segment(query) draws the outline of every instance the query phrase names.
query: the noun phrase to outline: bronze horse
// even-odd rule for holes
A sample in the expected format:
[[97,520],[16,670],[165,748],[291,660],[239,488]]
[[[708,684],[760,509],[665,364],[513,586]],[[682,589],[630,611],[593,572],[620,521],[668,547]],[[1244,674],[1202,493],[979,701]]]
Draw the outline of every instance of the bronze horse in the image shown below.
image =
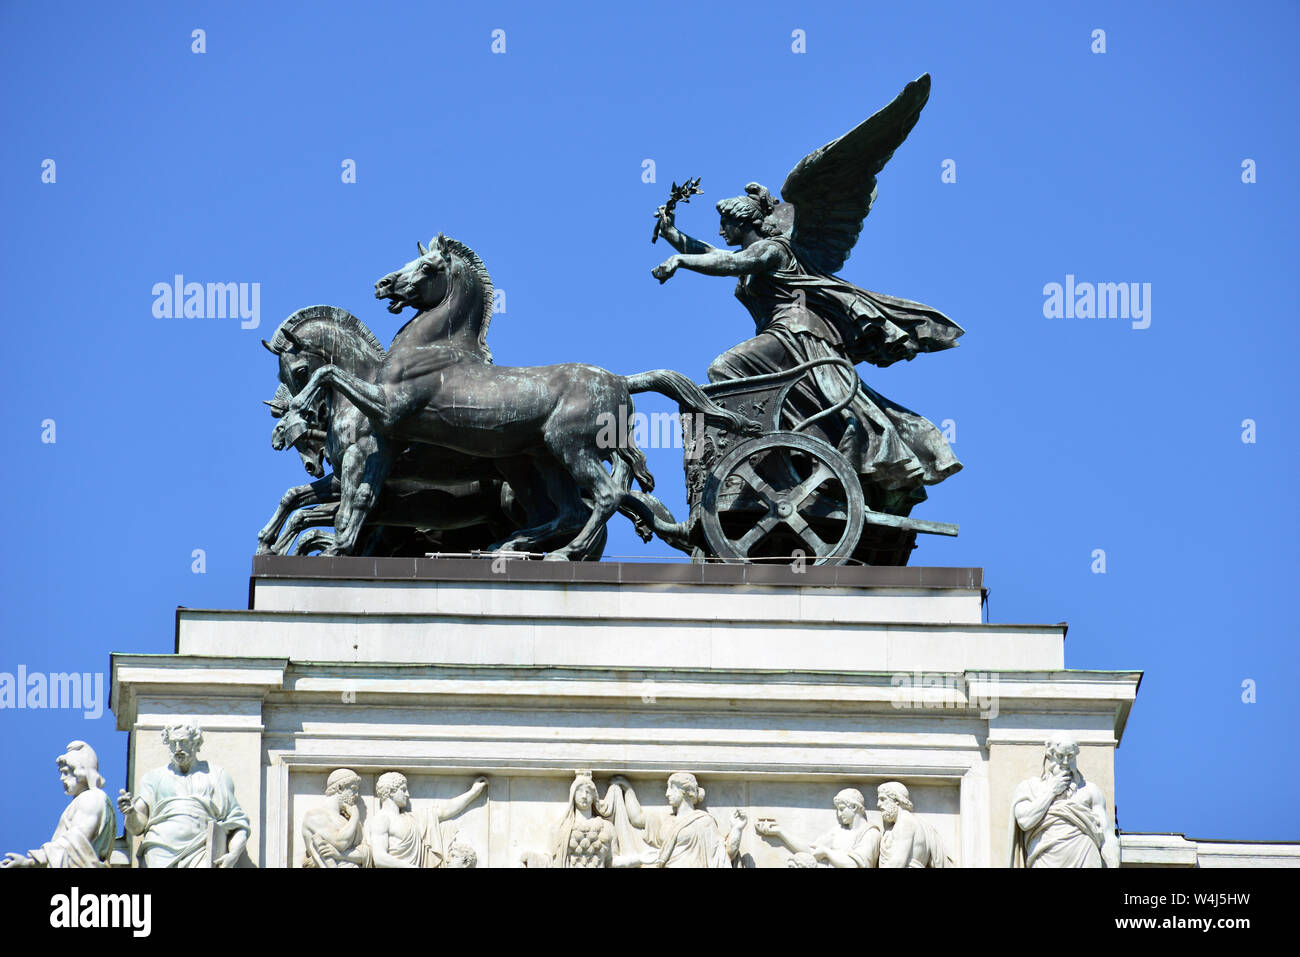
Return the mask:
[[[280,386],[274,399],[266,403],[279,422],[272,435],[272,446],[278,449],[294,446],[308,471],[320,481],[287,489],[271,519],[259,533],[259,554],[285,554],[303,528],[324,525],[335,527],[324,550],[327,554],[354,554],[368,551],[359,538],[364,526],[402,526],[443,532],[482,524],[504,533],[520,524],[507,517],[499,475],[492,463],[473,459],[450,450],[420,445],[397,449],[375,433],[371,421],[344,398],[325,392],[308,413],[289,411],[289,401],[315,370],[329,360],[360,375],[374,370],[385,352],[374,334],[348,311],[327,305],[300,309],[280,324],[271,340],[262,342],[279,360]],[[323,458],[335,466],[332,474],[324,477]]]
[[[555,508],[551,520],[519,530],[493,547],[528,552],[551,540],[568,540],[545,557],[563,561],[589,554],[612,514],[628,501],[633,475],[647,494],[654,482],[629,430],[609,442],[611,422],[631,422],[632,394],[653,390],[670,397],[719,427],[750,435],[761,432],[759,424],[714,404],[691,380],[671,370],[657,370],[624,377],[592,365],[574,363],[540,367],[499,367],[492,364],[485,338],[492,313],[492,281],[481,259],[467,246],[439,234],[427,249],[418,243],[419,257],[375,283],[375,298],[389,300],[388,310],[395,314],[412,305],[418,313],[401,328],[375,368],[360,374],[332,361],[318,367],[295,393],[285,419],[315,407],[321,393],[328,389],[354,406],[371,421],[378,438],[401,446],[420,442],[492,462],[520,496],[538,487],[538,473]],[[358,507],[364,512],[373,507],[373,500],[363,498]]]

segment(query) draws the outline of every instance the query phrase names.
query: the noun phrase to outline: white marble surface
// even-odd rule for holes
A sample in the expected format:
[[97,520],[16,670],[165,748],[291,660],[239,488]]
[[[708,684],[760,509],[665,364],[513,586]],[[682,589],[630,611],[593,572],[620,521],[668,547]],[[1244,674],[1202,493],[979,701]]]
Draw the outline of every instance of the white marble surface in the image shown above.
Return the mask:
[[1269,867],[1300,868],[1300,842],[1280,843],[1216,841],[1197,841],[1175,833],[1120,833],[1121,867],[1189,867],[1212,868]]
[[243,611],[180,610],[179,615],[179,652],[210,657],[252,655],[321,661],[618,667],[873,671],[1058,670],[1064,667],[1064,625],[1031,625],[830,623],[807,624],[727,620],[575,619]]
[[612,774],[628,775],[645,805],[662,807],[669,773],[693,771],[707,790],[706,808],[725,832],[734,809],[750,815],[740,850],[759,866],[785,866],[789,850],[757,834],[751,822],[767,817],[811,838],[835,826],[831,797],[845,786],[861,789],[874,816],[876,784],[902,781],[959,866],[988,866],[996,860],[1010,792],[1049,731],[1071,731],[1084,743],[1090,774],[1112,789],[1113,759],[1141,674],[1065,671],[1065,626],[982,624],[979,588],[773,585],[425,582],[258,579],[253,611],[180,610],[177,655],[114,655],[112,701],[119,725],[143,742],[174,715],[196,715],[209,728],[211,753],[234,774],[242,803],[254,819],[250,854],[262,865],[300,864],[302,815],[323,798],[325,776],[343,766],[363,776],[362,803],[373,812],[375,776],[390,769],[408,775],[414,808],[461,793],[481,774],[492,781],[487,797],[456,820],[482,866],[516,866],[522,853],[547,851],[576,769],[592,769],[603,793]]
[[362,612],[376,614],[465,615],[490,617],[690,619],[803,622],[980,623],[983,593],[978,588],[926,588],[687,584],[647,584],[514,582],[363,581],[291,579],[259,579],[254,582],[254,609],[263,611]]

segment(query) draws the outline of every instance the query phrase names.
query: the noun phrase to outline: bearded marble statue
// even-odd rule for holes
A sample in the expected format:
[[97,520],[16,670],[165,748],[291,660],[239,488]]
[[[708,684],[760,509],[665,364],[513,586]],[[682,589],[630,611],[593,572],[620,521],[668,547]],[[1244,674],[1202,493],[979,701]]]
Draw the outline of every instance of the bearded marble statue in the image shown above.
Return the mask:
[[1056,733],[1046,741],[1041,777],[1021,782],[1013,792],[1010,825],[1010,867],[1076,868],[1119,867],[1119,851],[1114,826],[1104,793],[1099,787],[1086,781],[1077,767],[1079,744],[1071,734]]
[[913,805],[907,788],[899,782],[886,782],[877,787],[878,805],[884,827],[880,843],[877,866],[881,868],[944,868],[948,863],[942,839],[933,826],[913,813]]
[[308,811],[304,817],[301,830],[305,849],[304,868],[360,868],[372,866],[372,857],[365,830],[363,807],[359,801],[361,784],[361,777],[350,769],[337,769],[327,777],[325,792],[327,802],[325,806]]
[[198,754],[203,741],[203,732],[194,722],[181,722],[164,728],[161,735],[173,758],[167,766],[148,771],[141,781],[139,796],[122,789],[117,803],[124,816],[127,834],[141,836],[138,854],[139,865],[148,868],[185,867],[233,867],[241,860],[250,832],[250,821],[236,798],[233,780],[222,767],[199,759]]

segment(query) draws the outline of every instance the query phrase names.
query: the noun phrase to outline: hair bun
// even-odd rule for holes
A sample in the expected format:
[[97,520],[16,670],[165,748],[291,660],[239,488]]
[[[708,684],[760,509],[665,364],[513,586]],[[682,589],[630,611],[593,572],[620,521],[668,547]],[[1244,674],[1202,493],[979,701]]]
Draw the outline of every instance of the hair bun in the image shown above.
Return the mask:
[[767,188],[756,182],[750,182],[745,187],[745,193],[758,204],[764,216],[769,215],[777,204]]

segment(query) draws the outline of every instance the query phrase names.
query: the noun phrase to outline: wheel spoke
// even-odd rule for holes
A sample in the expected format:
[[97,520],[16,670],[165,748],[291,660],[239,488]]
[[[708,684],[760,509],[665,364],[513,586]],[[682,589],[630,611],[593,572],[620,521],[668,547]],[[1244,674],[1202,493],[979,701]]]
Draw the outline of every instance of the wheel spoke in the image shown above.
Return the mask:
[[784,521],[801,540],[813,550],[813,554],[818,557],[828,557],[833,550],[812,529],[797,511]]
[[[784,552],[787,536],[793,545],[815,552],[817,564],[839,564],[850,558],[859,544],[866,517],[863,487],[850,461],[826,442],[802,433],[783,431],[735,443],[710,467],[699,496],[699,520],[707,551],[719,557],[753,561],[752,555],[769,552],[779,538]],[[822,536],[831,535],[829,544]]]
[[810,495],[829,479],[835,478],[835,474],[825,463],[818,461],[813,473],[810,477],[791,490],[787,499],[796,510],[804,501]]
[[765,516],[739,540],[736,543],[737,548],[743,555],[747,556],[752,548],[776,527],[778,520],[770,513]]
[[734,468],[732,474],[741,478],[749,487],[755,491],[765,504],[771,505],[774,501],[774,493],[770,485],[759,476],[749,461],[745,459]]

